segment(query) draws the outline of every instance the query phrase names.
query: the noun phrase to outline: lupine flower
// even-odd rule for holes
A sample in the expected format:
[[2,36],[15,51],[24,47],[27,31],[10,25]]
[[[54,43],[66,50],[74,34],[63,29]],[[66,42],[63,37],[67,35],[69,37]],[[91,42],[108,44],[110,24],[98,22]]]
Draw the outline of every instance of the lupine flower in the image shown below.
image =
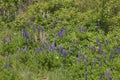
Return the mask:
[[63,47],[61,45],[59,48],[59,52],[62,53]]
[[110,71],[107,70],[106,75],[108,79],[108,80],[112,80],[112,78],[110,74]]
[[120,54],[120,48],[116,48],[116,52]]
[[3,40],[4,43],[8,42],[7,41],[6,37],[4,37]]
[[58,35],[59,37],[63,37],[64,33],[64,30],[62,29],[58,31]]
[[81,27],[79,27],[79,31],[82,32],[83,32],[83,28]]
[[24,28],[23,33],[23,35],[28,39],[29,38],[29,34]]
[[96,44],[98,44],[98,37],[96,40]]
[[98,53],[101,54],[102,54],[102,50],[100,49],[98,49]]
[[64,48],[62,52],[64,58],[66,58],[66,50]]
[[55,48],[54,44],[52,44],[51,46],[51,50],[52,52]]

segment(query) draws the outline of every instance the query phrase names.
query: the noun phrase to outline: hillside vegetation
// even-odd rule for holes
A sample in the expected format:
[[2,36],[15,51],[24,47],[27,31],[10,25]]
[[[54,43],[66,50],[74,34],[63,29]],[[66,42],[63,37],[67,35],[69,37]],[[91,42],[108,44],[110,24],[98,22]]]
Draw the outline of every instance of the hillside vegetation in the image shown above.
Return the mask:
[[18,1],[12,0],[0,0],[0,80],[120,80],[120,0],[16,0]]

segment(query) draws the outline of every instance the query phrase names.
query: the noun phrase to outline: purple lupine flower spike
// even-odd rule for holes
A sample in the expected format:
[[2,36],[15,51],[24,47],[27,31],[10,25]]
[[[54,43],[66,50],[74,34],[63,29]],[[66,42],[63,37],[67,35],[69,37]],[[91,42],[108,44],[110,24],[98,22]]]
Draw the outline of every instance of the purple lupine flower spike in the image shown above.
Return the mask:
[[29,34],[24,28],[23,33],[23,35],[28,39],[29,38]]
[[117,53],[120,54],[120,48],[117,47],[116,50]]
[[107,70],[106,75],[108,80],[112,80],[112,78],[109,70]]
[[66,58],[66,50],[64,48],[62,52],[64,58]]
[[63,47],[61,45],[59,48],[59,52],[62,53]]
[[81,27],[79,27],[79,31],[82,32],[83,32],[83,28]]
[[55,45],[53,43],[51,46],[51,51],[54,51],[55,47]]
[[64,30],[63,29],[58,31],[58,35],[59,37],[63,37],[64,33]]
[[19,47],[17,52],[20,53],[21,51],[20,47]]
[[100,49],[98,49],[98,53],[101,54],[102,54],[102,50]]
[[96,44],[98,44],[98,37],[96,40]]
[[7,41],[6,37],[4,37],[3,40],[4,43],[8,42]]

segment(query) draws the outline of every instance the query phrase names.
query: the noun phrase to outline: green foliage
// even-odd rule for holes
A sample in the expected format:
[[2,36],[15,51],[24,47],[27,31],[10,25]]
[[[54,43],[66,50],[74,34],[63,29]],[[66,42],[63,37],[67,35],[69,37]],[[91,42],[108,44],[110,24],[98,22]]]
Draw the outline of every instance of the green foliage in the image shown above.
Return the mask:
[[105,80],[110,76],[106,74],[109,70],[111,79],[117,80],[120,75],[120,35],[120,1],[118,0],[60,0],[20,0],[16,1],[12,0],[1,0],[0,3],[0,45],[1,43],[0,50],[0,79],[3,80],[43,80],[48,78],[48,80],[87,80],[87,78],[91,80],[97,80],[101,78]]

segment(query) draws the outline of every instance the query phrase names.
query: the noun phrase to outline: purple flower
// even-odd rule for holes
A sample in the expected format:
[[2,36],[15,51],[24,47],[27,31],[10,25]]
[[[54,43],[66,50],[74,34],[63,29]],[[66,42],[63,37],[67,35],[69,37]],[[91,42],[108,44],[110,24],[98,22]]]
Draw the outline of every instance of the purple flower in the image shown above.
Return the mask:
[[62,52],[64,58],[66,58],[66,50],[64,48]]
[[120,54],[120,48],[116,48],[116,52]]
[[8,42],[7,41],[6,37],[4,37],[3,40],[4,43]]
[[59,52],[62,53],[63,47],[61,45],[59,48]]
[[79,31],[82,32],[83,32],[83,28],[81,27],[79,27]]
[[53,43],[51,46],[51,51],[54,51],[55,47]]
[[96,40],[96,44],[98,44],[98,37]]
[[102,50],[100,49],[98,49],[98,53],[101,54],[102,54]]
[[106,75],[108,79],[108,80],[112,80],[112,78],[110,74],[110,71],[107,70]]
[[59,37],[63,37],[64,33],[64,30],[62,29],[58,31],[58,35]]
[[29,34],[24,28],[23,33],[23,35],[28,39],[29,38]]

